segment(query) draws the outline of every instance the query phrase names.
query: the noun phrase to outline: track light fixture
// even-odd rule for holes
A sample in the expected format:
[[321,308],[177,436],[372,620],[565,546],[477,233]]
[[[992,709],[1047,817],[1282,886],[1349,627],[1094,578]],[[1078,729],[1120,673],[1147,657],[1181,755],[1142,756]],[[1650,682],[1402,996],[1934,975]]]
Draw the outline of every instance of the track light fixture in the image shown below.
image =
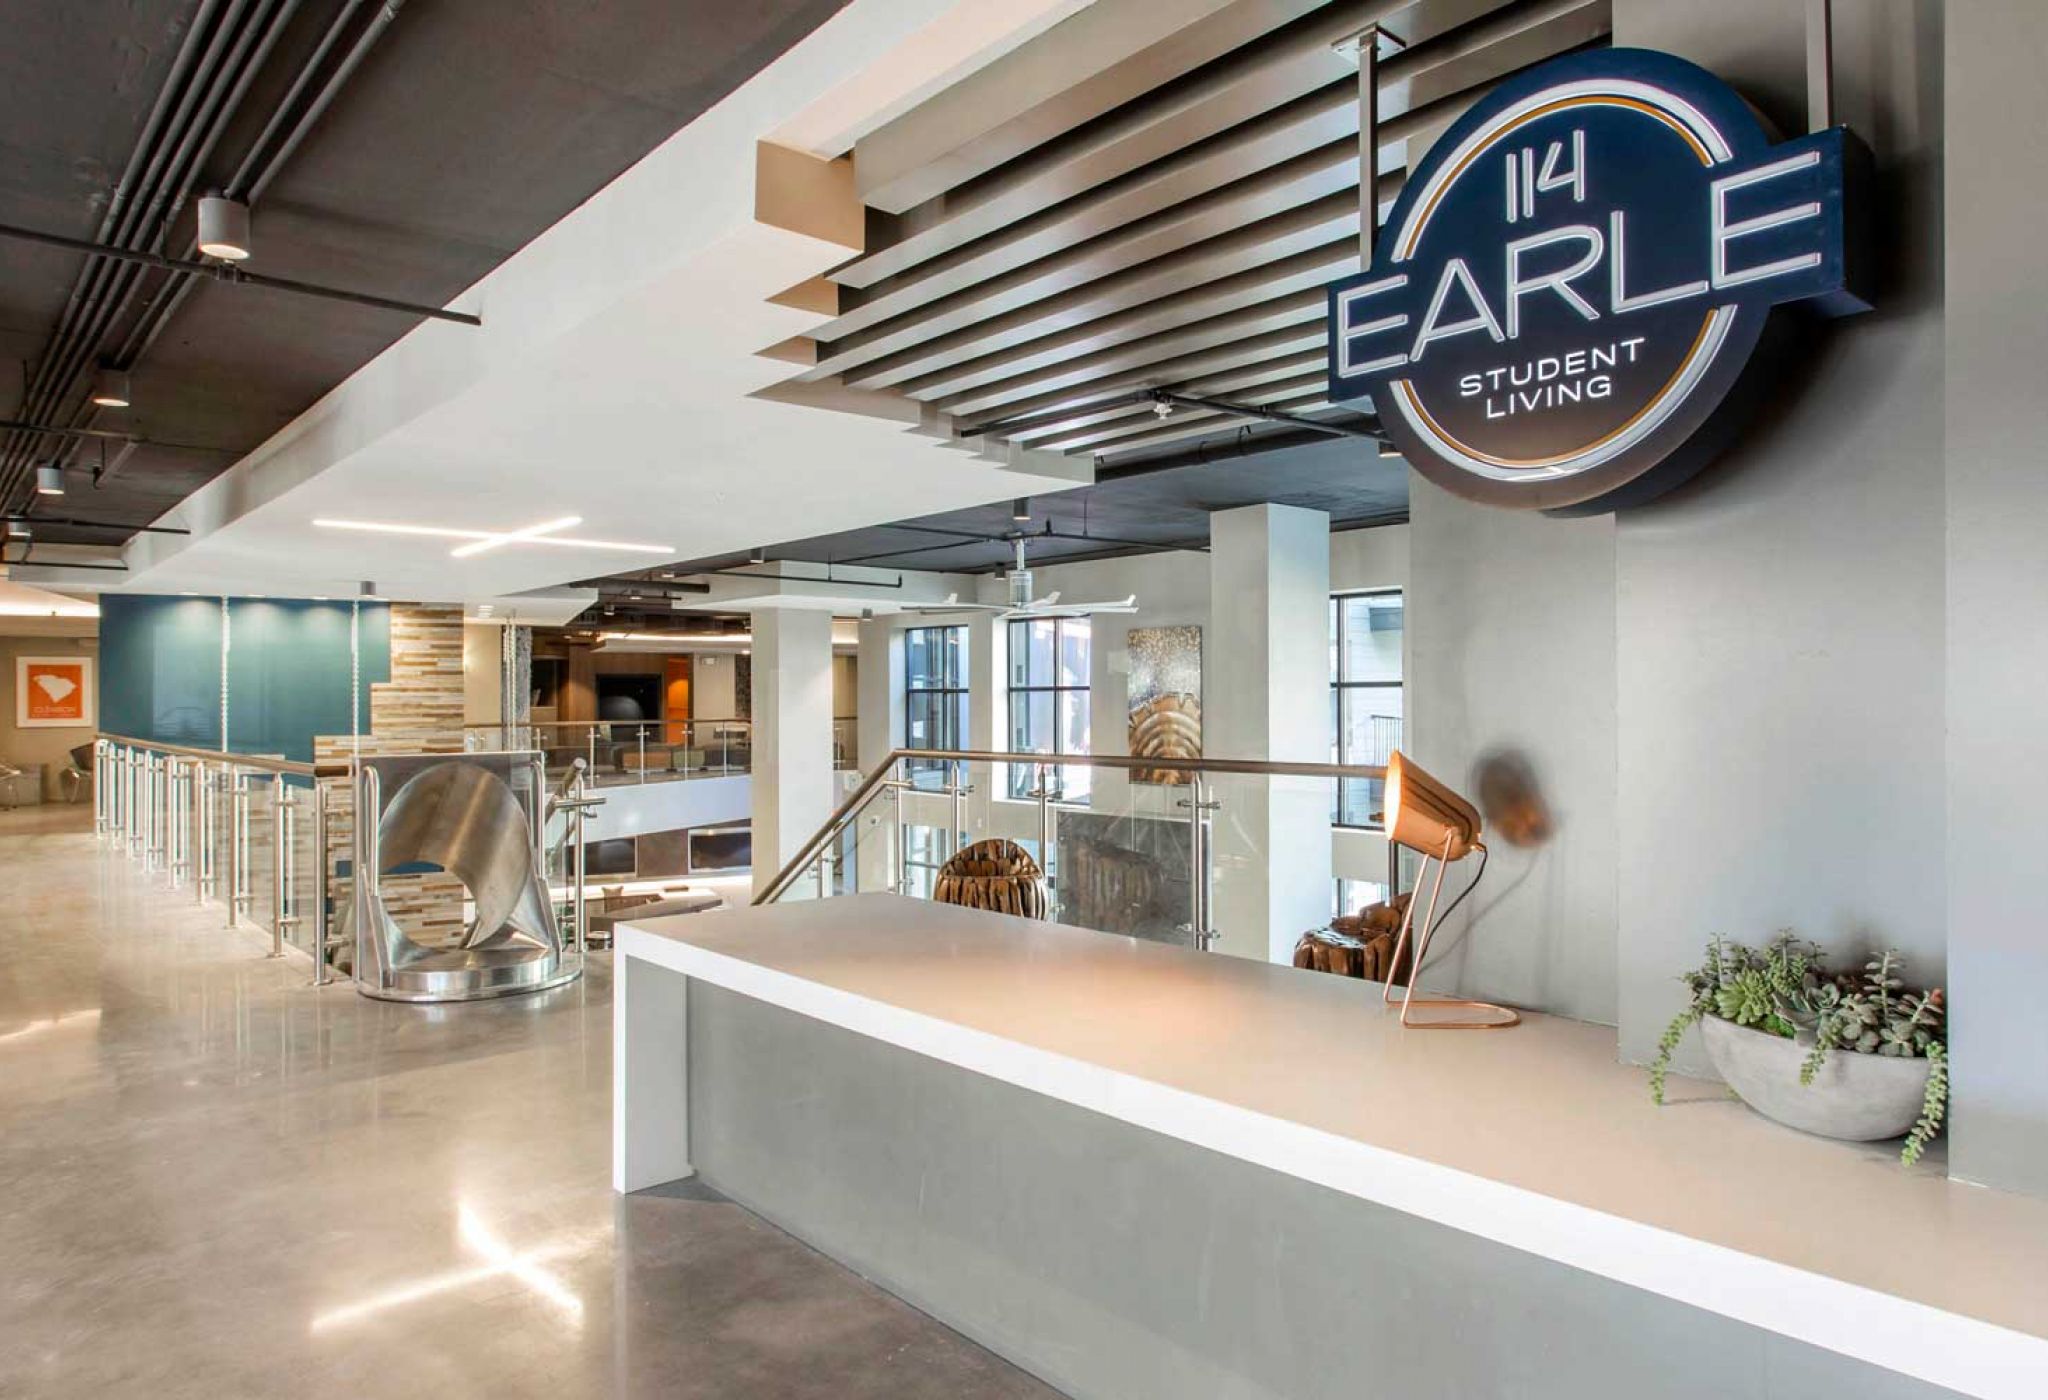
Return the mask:
[[36,467],[36,489],[38,494],[48,496],[60,496],[66,493],[62,471],[59,465],[53,463]]
[[202,254],[230,262],[241,262],[251,255],[250,214],[246,204],[217,193],[202,196],[198,203],[197,216],[198,230],[197,247]]
[[115,408],[126,408],[132,403],[132,385],[128,374],[109,366],[98,368],[90,401],[97,406]]

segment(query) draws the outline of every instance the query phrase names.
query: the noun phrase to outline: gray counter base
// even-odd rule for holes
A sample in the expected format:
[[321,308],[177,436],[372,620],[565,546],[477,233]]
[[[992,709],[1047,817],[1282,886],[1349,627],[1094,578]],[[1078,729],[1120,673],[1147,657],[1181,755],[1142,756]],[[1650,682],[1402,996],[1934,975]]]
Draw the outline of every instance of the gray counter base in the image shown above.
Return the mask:
[[[1249,1400],[1253,1397],[1566,1400],[1805,1400],[1820,1394],[1865,1400],[1925,1400],[1954,1392],[1151,1132],[693,980],[688,991],[689,1154],[706,1183],[1079,1400]],[[1816,1228],[1832,1228],[1816,1200]]]

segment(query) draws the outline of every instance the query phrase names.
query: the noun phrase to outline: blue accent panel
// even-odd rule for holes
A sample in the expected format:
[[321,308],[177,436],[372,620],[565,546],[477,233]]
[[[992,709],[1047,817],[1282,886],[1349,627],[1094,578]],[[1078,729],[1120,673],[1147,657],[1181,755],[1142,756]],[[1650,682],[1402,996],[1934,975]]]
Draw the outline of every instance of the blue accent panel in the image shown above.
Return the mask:
[[[347,602],[231,598],[227,668],[228,748],[309,762],[315,737],[350,733],[351,605]],[[102,728],[111,733],[203,748],[221,749],[222,645],[221,599],[111,594],[102,595],[99,701]],[[367,602],[360,607],[360,723],[368,731],[370,686],[390,680],[391,626],[389,605]]]
[[228,669],[229,744],[233,751],[311,761],[315,736],[350,732],[350,606],[344,603],[267,599],[231,599]]
[[221,664],[221,619],[218,599],[134,595],[102,594],[98,679],[100,724],[105,732],[202,748],[218,748],[220,743]]

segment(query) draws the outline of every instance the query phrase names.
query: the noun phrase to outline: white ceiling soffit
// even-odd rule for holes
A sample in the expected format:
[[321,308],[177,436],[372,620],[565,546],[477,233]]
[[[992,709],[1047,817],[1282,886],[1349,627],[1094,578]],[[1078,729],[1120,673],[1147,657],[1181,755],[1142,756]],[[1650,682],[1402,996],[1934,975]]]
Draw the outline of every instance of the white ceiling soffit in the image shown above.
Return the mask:
[[801,339],[775,347],[799,371],[769,392],[785,401],[918,416],[926,431],[990,457],[1063,454],[1084,461],[1234,431],[1248,419],[1208,407],[1182,407],[1161,418],[1146,395],[1158,389],[1294,414],[1325,412],[1325,286],[1358,269],[1361,226],[1358,77],[1352,38],[1373,23],[1401,42],[1382,44],[1371,194],[1383,212],[1399,192],[1405,170],[1445,125],[1502,78],[1561,53],[1609,39],[1612,0],[1101,0],[856,141],[853,167],[871,235],[866,252],[833,270],[811,298],[822,314]]
[[907,39],[889,64],[877,65],[850,77],[764,139],[829,160],[849,153],[857,141],[946,87],[994,61],[1097,0],[1008,0],[1003,4],[959,5]]
[[[918,45],[924,31],[974,10],[984,58],[1003,52],[982,0],[855,0],[826,24],[450,304],[484,317],[481,329],[433,322],[416,329],[163,520],[192,530],[191,536],[141,536],[125,550],[128,575],[29,571],[50,582],[149,592],[342,593],[369,579],[381,596],[433,600],[498,599],[601,574],[1072,485],[1072,475],[1036,476],[1023,453],[999,460],[942,450],[917,428],[917,414],[852,418],[752,396],[787,370],[756,352],[798,334],[816,315],[768,300],[859,253],[849,242],[755,221],[757,142],[829,95],[840,95],[839,122],[860,126],[842,96],[850,74],[884,70],[915,88],[919,61],[963,68],[958,47]],[[573,516],[562,538],[655,546],[659,554],[516,541],[456,559],[464,539],[318,528],[320,518],[507,534]],[[1016,6],[1023,28],[1041,24],[1043,5]],[[812,161],[827,182],[845,169]]]

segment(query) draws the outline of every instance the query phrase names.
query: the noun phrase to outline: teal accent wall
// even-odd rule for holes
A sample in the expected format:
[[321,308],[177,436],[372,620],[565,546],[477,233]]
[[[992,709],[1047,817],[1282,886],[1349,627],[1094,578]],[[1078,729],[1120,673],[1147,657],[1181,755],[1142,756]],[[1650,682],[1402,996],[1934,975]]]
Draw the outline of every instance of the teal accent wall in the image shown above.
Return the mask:
[[221,608],[219,599],[107,594],[101,596],[98,711],[101,728],[108,733],[204,748],[220,747],[221,656]]
[[[234,598],[226,599],[227,655],[222,667],[222,599],[107,594],[102,599],[99,679],[101,726],[108,732],[196,747],[222,748],[221,703],[224,686],[228,711],[225,747],[233,751],[311,761],[315,736],[351,733],[351,604],[346,601]],[[391,638],[389,605],[364,602],[359,617],[360,688],[355,698],[360,725],[368,730],[370,686],[390,679]]]

